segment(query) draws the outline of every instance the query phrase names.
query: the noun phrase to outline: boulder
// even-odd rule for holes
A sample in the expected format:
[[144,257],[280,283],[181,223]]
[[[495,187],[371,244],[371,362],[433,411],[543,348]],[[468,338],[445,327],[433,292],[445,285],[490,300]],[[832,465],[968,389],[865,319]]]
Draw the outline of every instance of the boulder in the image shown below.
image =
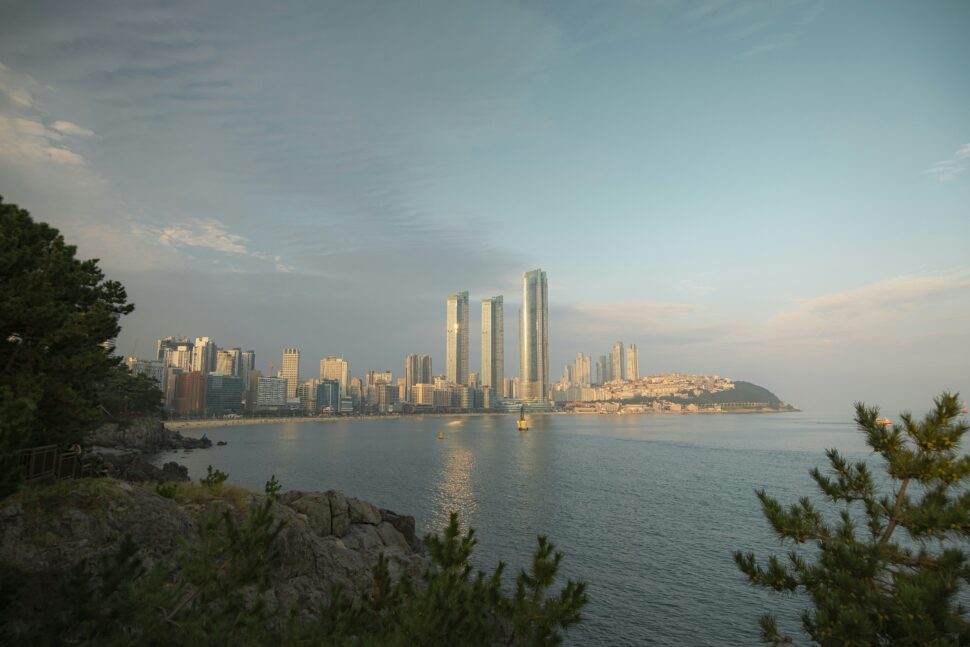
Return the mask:
[[381,523],[381,515],[379,510],[371,504],[353,497],[348,497],[347,499],[351,523],[362,523],[374,525]]
[[421,540],[416,534],[414,516],[400,515],[392,511],[385,509],[380,510],[382,521],[388,523],[396,529],[403,537],[412,550],[418,552],[423,552],[424,548]]
[[349,505],[346,497],[342,493],[332,490],[328,490],[325,494],[328,498],[330,502],[331,512],[331,531],[334,536],[339,537],[343,537],[350,528],[351,522],[349,511]]
[[317,535],[324,537],[332,535],[331,514],[331,508],[330,501],[326,495],[318,493],[309,493],[286,503],[291,508],[305,515],[310,526]]

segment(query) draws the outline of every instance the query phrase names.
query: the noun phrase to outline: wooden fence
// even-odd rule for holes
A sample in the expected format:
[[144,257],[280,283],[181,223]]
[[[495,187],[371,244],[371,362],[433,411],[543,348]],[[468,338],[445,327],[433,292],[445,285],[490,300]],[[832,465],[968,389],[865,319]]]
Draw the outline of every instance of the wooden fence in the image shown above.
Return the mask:
[[19,464],[27,483],[32,483],[53,480],[65,480],[89,477],[94,475],[92,465],[81,463],[81,449],[76,447],[67,451],[61,451],[56,444],[23,450],[19,454]]

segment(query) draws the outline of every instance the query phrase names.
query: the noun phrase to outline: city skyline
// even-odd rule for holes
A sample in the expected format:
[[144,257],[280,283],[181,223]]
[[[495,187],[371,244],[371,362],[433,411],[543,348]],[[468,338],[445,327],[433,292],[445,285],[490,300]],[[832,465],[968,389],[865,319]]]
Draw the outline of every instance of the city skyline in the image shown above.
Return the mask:
[[[693,2],[528,5],[512,3],[361,6],[294,1],[290,11],[221,2],[154,5],[42,1],[6,4],[0,30],[0,195],[61,230],[83,258],[98,258],[108,278],[122,282],[137,310],[123,320],[118,353],[150,357],[155,338],[201,332],[255,344],[261,368],[293,344],[311,358],[343,353],[356,365],[379,367],[402,352],[430,352],[441,368],[441,299],[458,288],[480,297],[503,293],[513,329],[520,302],[520,268],[542,266],[552,278],[550,361],[553,376],[581,350],[597,361],[616,339],[636,340],[648,371],[732,374],[764,385],[807,408],[849,412],[856,399],[915,409],[944,389],[970,391],[970,229],[965,224],[970,195],[970,89],[963,62],[970,58],[970,4],[960,0],[929,3]],[[517,374],[518,335],[506,341],[506,375]],[[472,343],[467,366],[480,367],[480,344]]]

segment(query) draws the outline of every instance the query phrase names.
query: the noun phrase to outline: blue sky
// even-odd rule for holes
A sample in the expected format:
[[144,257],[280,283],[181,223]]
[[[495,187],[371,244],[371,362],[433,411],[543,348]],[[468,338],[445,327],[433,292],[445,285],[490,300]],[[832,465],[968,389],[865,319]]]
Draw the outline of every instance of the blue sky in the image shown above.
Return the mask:
[[56,226],[126,286],[137,307],[118,342],[121,352],[147,355],[163,334],[208,335],[221,345],[254,348],[261,368],[291,344],[303,348],[307,377],[321,355],[344,354],[358,375],[369,368],[401,371],[406,352],[431,353],[444,368],[444,307],[446,294],[468,288],[473,302],[472,365],[477,368],[478,301],[495,293],[507,296],[507,374],[517,374],[516,310],[523,272],[540,266],[549,273],[553,373],[579,351],[600,355],[617,339],[639,344],[643,372],[704,372],[751,380],[808,409],[846,411],[854,399],[922,410],[941,389],[970,390],[970,12],[968,2],[675,1],[605,2],[289,2],[0,2],[0,194]]

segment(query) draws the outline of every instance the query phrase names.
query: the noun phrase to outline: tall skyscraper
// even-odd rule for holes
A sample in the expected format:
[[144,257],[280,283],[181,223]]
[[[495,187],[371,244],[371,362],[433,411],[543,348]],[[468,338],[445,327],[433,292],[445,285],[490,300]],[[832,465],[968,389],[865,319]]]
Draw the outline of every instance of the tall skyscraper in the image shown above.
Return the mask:
[[418,384],[432,384],[432,365],[431,356],[427,355],[410,353],[407,357],[405,364],[405,392],[404,401],[410,402],[414,402],[414,386]]
[[297,398],[297,389],[299,381],[299,367],[300,351],[296,348],[288,348],[283,350],[282,363],[282,372],[281,377],[287,381],[287,392],[286,396],[288,400]]
[[609,381],[610,381],[610,365],[609,358],[605,355],[601,355],[596,364],[596,383],[602,385]]
[[583,353],[579,353],[574,364],[573,373],[573,377],[575,385],[580,386],[587,387],[591,385],[591,370],[590,357],[586,357]]
[[619,341],[614,344],[610,357],[611,367],[611,380],[621,380],[626,379],[625,371],[623,341]]
[[639,379],[639,363],[637,346],[635,344],[631,344],[627,349],[626,354],[626,379],[631,380],[635,380]]
[[464,291],[457,294],[449,295],[447,302],[446,359],[446,373],[448,381],[464,385],[468,383],[468,373],[469,339],[468,292]]
[[349,396],[350,380],[349,367],[348,362],[339,357],[330,356],[325,358],[320,361],[320,381],[327,380],[337,380],[340,384],[341,396]]
[[523,303],[520,315],[520,389],[519,398],[523,400],[544,402],[548,399],[549,389],[548,318],[548,290],[546,273],[537,269],[523,274]]
[[501,393],[504,377],[504,309],[503,296],[482,300],[482,353],[481,386],[494,388],[497,393]]
[[216,360],[217,346],[207,337],[200,338],[196,338],[192,356],[192,371],[199,372],[206,374],[216,370]]

